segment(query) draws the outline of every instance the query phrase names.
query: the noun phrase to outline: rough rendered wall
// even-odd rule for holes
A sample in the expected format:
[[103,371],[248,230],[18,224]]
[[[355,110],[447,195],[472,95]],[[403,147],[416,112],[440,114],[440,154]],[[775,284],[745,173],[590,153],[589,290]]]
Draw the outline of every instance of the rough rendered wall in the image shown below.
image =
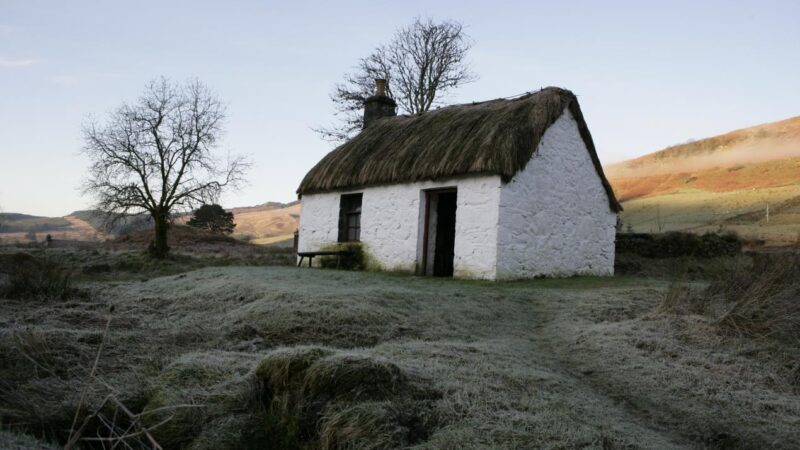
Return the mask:
[[413,183],[373,187],[358,190],[306,195],[302,196],[299,241],[299,251],[316,251],[326,244],[336,243],[338,234],[339,201],[341,194],[362,192],[361,240],[370,256],[385,270],[415,271],[417,262],[421,263],[424,190],[449,187],[457,187],[456,235],[455,242],[454,273],[455,277],[494,279],[496,272],[497,229],[501,181],[499,176],[484,176],[445,181]]
[[498,278],[508,279],[540,276],[613,275],[616,214],[610,209],[607,196],[571,113],[567,110],[545,133],[534,156],[525,169],[516,174],[509,183],[502,185],[498,237]]

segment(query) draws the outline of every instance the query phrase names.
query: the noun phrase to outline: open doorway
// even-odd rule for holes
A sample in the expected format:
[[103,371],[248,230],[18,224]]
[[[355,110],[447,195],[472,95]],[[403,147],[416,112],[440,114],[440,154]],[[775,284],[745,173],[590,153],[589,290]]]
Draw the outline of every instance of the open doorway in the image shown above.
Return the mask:
[[448,277],[453,276],[453,269],[456,221],[457,197],[457,189],[442,189],[425,191],[426,202],[423,247],[423,274],[428,275]]

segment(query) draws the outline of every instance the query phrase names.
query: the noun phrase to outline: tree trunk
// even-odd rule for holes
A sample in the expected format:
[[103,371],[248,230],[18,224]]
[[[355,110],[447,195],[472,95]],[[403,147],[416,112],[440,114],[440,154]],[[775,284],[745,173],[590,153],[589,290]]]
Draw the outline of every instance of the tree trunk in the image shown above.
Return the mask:
[[155,235],[154,240],[151,244],[150,252],[152,256],[159,259],[163,259],[167,256],[169,249],[167,241],[168,239],[167,235],[169,227],[169,220],[167,215],[161,213],[153,214]]

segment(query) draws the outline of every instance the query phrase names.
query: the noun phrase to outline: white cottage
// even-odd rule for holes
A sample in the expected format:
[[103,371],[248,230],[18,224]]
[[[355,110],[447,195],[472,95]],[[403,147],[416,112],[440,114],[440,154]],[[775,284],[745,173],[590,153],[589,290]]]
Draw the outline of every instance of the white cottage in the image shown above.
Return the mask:
[[574,93],[551,87],[516,98],[445,107],[414,116],[395,116],[395,102],[384,94],[384,85],[379,80],[377,94],[365,101],[365,120],[363,132],[331,152],[309,171],[298,188],[301,204],[298,252],[316,252],[336,243],[359,241],[376,268],[430,275],[488,279],[513,279],[543,276],[612,275],[614,264],[615,228],[620,207],[600,165],[591,136]]

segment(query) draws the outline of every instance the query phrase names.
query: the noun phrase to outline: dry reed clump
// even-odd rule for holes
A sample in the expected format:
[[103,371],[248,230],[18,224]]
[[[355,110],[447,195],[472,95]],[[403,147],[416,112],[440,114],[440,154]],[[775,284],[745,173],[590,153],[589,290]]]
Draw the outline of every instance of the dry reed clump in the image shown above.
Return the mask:
[[800,255],[754,255],[751,266],[735,266],[717,276],[706,289],[699,291],[692,290],[679,276],[671,282],[658,308],[660,312],[703,314],[707,316],[722,334],[751,337],[782,339],[800,343]]
[[376,449],[404,447],[424,439],[431,424],[428,412],[430,407],[427,401],[434,396],[433,392],[415,382],[396,365],[384,359],[362,354],[340,352],[320,347],[298,347],[276,350],[265,357],[255,371],[259,397],[265,406],[271,435],[277,437],[271,443],[276,448],[311,448],[332,449],[353,448]]
[[87,357],[91,348],[80,343],[81,333],[66,331],[42,332],[38,330],[26,328],[12,328],[0,331],[0,415],[5,423],[24,429],[38,427],[42,424],[47,424],[47,428],[42,431],[51,437],[60,437],[64,430],[69,428],[82,387],[74,372],[76,363],[90,364]]
[[762,255],[755,257],[752,269],[733,273],[729,276],[712,283],[707,292],[710,295],[720,295],[724,300],[727,306],[717,320],[718,327],[724,332],[755,337],[766,337],[793,341],[800,344],[800,255]]
[[657,312],[671,314],[702,314],[706,308],[705,297],[696,293],[689,282],[691,265],[688,258],[683,258],[672,262],[662,269],[669,280],[669,284],[667,288],[656,307]]
[[657,307],[658,311],[664,313],[672,313],[685,314],[689,313],[698,314],[702,314],[705,308],[700,296],[693,293],[688,285],[680,278],[677,278],[670,281],[667,289]]

